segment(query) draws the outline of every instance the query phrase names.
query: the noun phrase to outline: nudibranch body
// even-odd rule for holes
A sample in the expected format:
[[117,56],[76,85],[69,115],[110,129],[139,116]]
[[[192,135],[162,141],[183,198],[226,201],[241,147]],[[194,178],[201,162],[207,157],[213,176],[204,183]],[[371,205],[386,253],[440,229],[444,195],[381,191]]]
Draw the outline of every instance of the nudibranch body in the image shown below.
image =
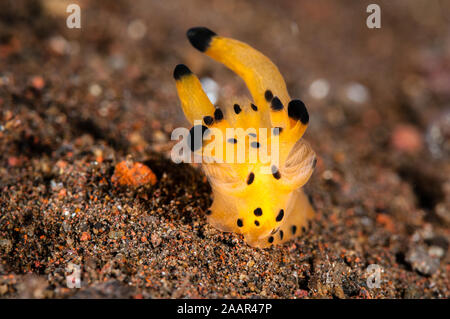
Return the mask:
[[[213,204],[207,212],[208,222],[221,231],[241,233],[249,245],[263,248],[290,240],[303,232],[314,212],[306,196],[301,188],[310,178],[316,163],[315,154],[307,142],[301,139],[309,122],[309,116],[303,101],[290,99],[285,82],[278,69],[266,56],[248,45],[236,40],[219,36],[207,28],[198,27],[188,30],[187,35],[191,43],[195,48],[228,67],[244,80],[254,101],[230,101],[230,107],[223,109],[214,106],[203,91],[199,79],[183,64],[176,66],[174,73],[178,93],[185,116],[194,125],[190,131],[190,146],[192,151],[203,156],[202,167],[211,185],[213,192]],[[223,139],[218,139],[217,134],[211,139],[206,138],[211,131],[222,133]],[[237,161],[238,154],[243,149],[243,156]],[[265,150],[266,157],[260,154],[259,150]],[[210,145],[220,145],[211,151]],[[256,150],[256,158],[252,157]]]

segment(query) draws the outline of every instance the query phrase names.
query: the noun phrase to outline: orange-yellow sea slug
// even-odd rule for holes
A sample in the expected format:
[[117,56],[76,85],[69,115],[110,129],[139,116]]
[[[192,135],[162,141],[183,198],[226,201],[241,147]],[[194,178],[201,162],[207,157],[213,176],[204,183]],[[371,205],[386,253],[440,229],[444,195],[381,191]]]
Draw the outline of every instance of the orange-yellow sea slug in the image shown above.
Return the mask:
[[299,235],[303,232],[314,212],[306,196],[301,188],[309,179],[314,169],[316,161],[315,153],[302,137],[309,122],[309,116],[303,101],[296,99],[291,99],[287,91],[286,84],[277,67],[263,54],[246,44],[236,40],[220,36],[205,27],[197,27],[188,30],[187,36],[193,46],[213,59],[222,63],[241,77],[245,81],[254,101],[236,100],[230,99],[228,108],[220,108],[212,104],[203,90],[197,77],[184,65],[177,65],[174,71],[174,76],[178,93],[185,116],[193,124],[188,142],[193,153],[202,156],[202,167],[212,187],[213,193],[213,204],[207,212],[208,222],[221,231],[230,231],[242,234],[249,245],[262,248],[287,241]]

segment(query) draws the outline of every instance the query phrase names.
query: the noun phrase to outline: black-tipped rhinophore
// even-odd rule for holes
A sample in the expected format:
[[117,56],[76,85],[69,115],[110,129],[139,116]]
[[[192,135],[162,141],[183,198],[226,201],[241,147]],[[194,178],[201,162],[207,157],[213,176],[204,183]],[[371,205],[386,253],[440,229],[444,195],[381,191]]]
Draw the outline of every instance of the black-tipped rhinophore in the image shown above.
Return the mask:
[[202,125],[196,125],[191,128],[189,132],[189,137],[187,142],[189,147],[193,153],[194,152],[202,147],[203,136],[204,134],[208,129],[206,126]]
[[295,120],[300,120],[302,124],[306,125],[309,121],[309,115],[305,105],[302,101],[297,99],[298,100],[293,100],[289,102],[288,107],[288,113],[289,117]]
[[181,77],[186,76],[192,74],[192,73],[188,67],[186,65],[182,64],[178,64],[175,68],[173,74],[173,78],[174,76],[175,80],[179,80]]
[[210,44],[211,40],[211,39],[217,34],[207,28],[203,27],[196,27],[189,29],[187,32],[187,36],[191,44],[197,49],[202,52],[205,52],[208,48]]
[[278,97],[274,97],[271,102],[271,106],[272,110],[277,111],[279,111],[283,109],[283,105],[281,101],[280,101]]

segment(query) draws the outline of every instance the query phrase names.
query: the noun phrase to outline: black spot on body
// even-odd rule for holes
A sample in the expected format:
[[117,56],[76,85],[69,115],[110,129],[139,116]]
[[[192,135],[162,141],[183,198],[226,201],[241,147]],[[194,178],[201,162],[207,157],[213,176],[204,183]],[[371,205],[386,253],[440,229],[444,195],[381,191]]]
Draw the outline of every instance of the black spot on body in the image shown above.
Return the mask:
[[260,224],[258,220],[255,220],[254,222],[256,226],[260,226]]
[[192,74],[192,72],[190,70],[186,65],[182,64],[178,64],[175,68],[173,73],[173,77],[177,80],[181,79],[183,76],[187,76]]
[[190,29],[187,32],[187,36],[191,44],[197,49],[202,52],[205,52],[208,48],[213,37],[217,34],[207,28],[203,27],[195,27]]
[[242,219],[238,219],[237,222],[237,226],[239,227],[243,227],[243,223]]
[[265,95],[264,95],[267,102],[269,102],[273,99],[273,95],[271,91],[270,90],[266,90],[265,93]]
[[305,105],[302,101],[297,99],[298,100],[293,100],[289,102],[288,107],[288,116],[295,120],[300,120],[302,124],[306,125],[309,121],[309,115]]
[[302,233],[305,233],[306,231],[306,229],[303,225],[302,227]]
[[191,151],[195,151],[201,148],[203,143],[202,144],[204,134],[208,131],[207,127],[203,125],[196,125],[191,128],[189,132],[188,145],[190,147]]
[[281,178],[281,175],[278,169],[274,164],[271,168],[273,177],[278,180],[279,179]]
[[256,208],[254,211],[255,216],[262,216],[263,213],[261,208]]
[[234,107],[234,111],[237,115],[238,114],[242,111],[241,107],[237,104],[234,104],[233,109]]
[[285,210],[281,209],[278,214],[276,218],[276,221],[279,222],[283,219],[284,215],[284,211]]
[[297,230],[297,226],[295,225],[294,224],[291,228],[291,231],[293,235],[295,234]]
[[215,119],[211,116],[205,116],[203,119],[203,120],[205,123],[205,124],[209,126],[213,124],[214,120]]
[[273,235],[272,237],[271,235],[268,239],[269,244],[270,243],[273,243],[274,239]]
[[284,235],[283,230],[280,230],[279,232],[280,240],[282,240]]
[[216,108],[215,112],[214,113],[214,119],[218,122],[222,120],[223,118],[223,113],[221,109],[220,108]]
[[252,103],[251,106],[252,110],[257,111],[258,109],[258,107]]
[[272,101],[271,102],[271,106],[272,110],[277,111],[281,111],[283,109],[283,105],[279,99],[278,97],[274,97]]
[[251,142],[251,147],[255,148],[259,148],[260,147],[260,143],[255,141],[253,142]]
[[249,133],[248,135],[255,138],[257,137],[256,133]]
[[255,176],[253,172],[251,172],[248,176],[247,180],[247,184],[249,185],[253,183],[254,179]]
[[308,200],[310,204],[313,208],[317,208],[315,206],[314,201],[311,195],[309,194],[308,195],[307,194]]
[[208,216],[212,214],[212,211],[209,209],[207,209],[205,213],[207,214],[205,215],[209,215]]
[[282,132],[283,128],[281,127],[274,127],[272,131],[274,136],[277,136]]
[[235,144],[237,143],[237,139],[235,138],[229,138],[227,141],[228,143]]

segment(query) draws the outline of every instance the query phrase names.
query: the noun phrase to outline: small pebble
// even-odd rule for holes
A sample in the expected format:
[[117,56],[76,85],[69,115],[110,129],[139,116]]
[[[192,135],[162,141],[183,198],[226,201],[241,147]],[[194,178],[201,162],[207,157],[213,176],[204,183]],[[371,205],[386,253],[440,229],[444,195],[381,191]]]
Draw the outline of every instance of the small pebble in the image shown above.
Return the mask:
[[434,158],[441,158],[450,156],[450,109],[447,105],[447,109],[436,118],[427,129],[425,136],[425,140],[427,144],[428,148],[430,152]]
[[220,89],[217,83],[212,79],[208,77],[205,77],[200,80],[203,89],[207,95],[212,104],[214,104],[218,101],[219,89]]
[[346,95],[349,100],[355,103],[361,104],[367,102],[369,99],[369,92],[367,88],[363,85],[359,83],[352,83],[347,86],[346,91]]
[[42,76],[33,76],[31,80],[31,84],[35,89],[40,90],[45,86],[45,82]]
[[102,91],[102,87],[100,85],[96,84],[92,84],[89,88],[89,93],[94,96],[97,97],[101,95]]
[[414,126],[410,125],[400,124],[395,127],[393,132],[391,136],[391,142],[394,148],[400,151],[410,153],[415,153],[421,150],[423,146],[423,141],[422,136],[418,129]]
[[138,187],[146,184],[153,185],[156,183],[157,179],[155,175],[149,167],[143,164],[138,162],[134,162],[126,160],[121,162],[116,165],[114,173],[111,179],[112,183],[124,186],[131,186]]
[[160,236],[158,234],[154,233],[152,233],[151,238],[151,242],[153,246],[154,247],[156,248],[157,247],[161,244],[162,240]]
[[144,21],[139,19],[135,19],[137,20],[133,20],[128,26],[127,31],[129,37],[135,40],[139,40],[143,38],[146,35],[147,29],[146,25]]
[[87,232],[82,232],[82,234],[80,240],[82,241],[86,241],[90,239],[90,234]]
[[411,265],[413,269],[424,275],[431,275],[435,273],[438,269],[440,264],[438,258],[431,257],[422,246],[413,245],[409,250],[406,255],[405,260]]
[[66,39],[64,37],[60,36],[55,36],[51,38],[50,39],[48,43],[51,50],[55,53],[59,55],[67,54],[70,50],[70,45]]
[[442,258],[444,256],[444,252],[445,253],[443,248],[438,246],[432,246],[428,248],[428,253],[431,257]]
[[330,89],[330,86],[328,81],[324,79],[318,79],[314,81],[310,85],[309,89],[309,93],[313,98],[318,99],[323,99],[327,97],[329,93]]

